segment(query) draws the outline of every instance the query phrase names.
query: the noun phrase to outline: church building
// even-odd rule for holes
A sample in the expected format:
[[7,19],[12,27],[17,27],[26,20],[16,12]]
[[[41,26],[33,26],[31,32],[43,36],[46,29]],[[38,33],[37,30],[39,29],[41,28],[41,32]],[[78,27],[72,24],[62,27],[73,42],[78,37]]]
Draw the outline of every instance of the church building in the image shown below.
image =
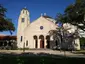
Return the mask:
[[[53,30],[57,30],[55,29],[58,28],[58,25],[55,24],[56,21],[51,17],[47,16],[46,14],[42,15],[38,18],[30,23],[30,15],[29,11],[25,8],[24,7],[21,11],[18,21],[17,36],[17,47],[20,48],[31,48],[29,49],[37,48],[35,49],[44,48],[52,48],[50,47],[54,44],[52,43],[53,44],[50,43],[51,41],[50,42],[51,38],[49,34],[49,31]],[[80,46],[79,39],[75,39],[73,43],[73,45],[76,50],[80,50]],[[76,28],[75,30],[75,27],[69,24],[65,24],[67,25],[63,24],[66,25],[63,27],[69,27],[71,28],[67,31],[70,33],[71,32],[75,32]],[[66,44],[64,42],[64,44],[66,48]],[[68,49],[68,44],[67,47]],[[75,45],[76,44],[78,45]]]
[[18,21],[17,37],[17,44],[18,48],[24,48],[22,47],[29,48],[50,48],[50,42],[49,44],[50,40],[50,37],[48,32],[51,30],[56,30],[56,26],[57,27],[55,23],[55,20],[52,18],[46,15],[47,14],[42,15],[34,21],[30,23],[30,15],[29,11],[25,8],[24,7],[21,11]]

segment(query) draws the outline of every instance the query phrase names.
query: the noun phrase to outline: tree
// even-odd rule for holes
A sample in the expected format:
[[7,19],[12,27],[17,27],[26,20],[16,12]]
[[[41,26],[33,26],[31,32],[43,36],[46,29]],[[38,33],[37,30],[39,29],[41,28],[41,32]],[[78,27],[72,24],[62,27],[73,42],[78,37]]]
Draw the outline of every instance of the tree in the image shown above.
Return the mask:
[[11,35],[13,30],[14,32],[15,30],[14,24],[13,24],[11,19],[6,18],[6,14],[5,14],[7,11],[6,7],[5,9],[1,4],[0,7],[0,31],[10,31]]
[[85,0],[76,0],[74,4],[70,4],[69,7],[68,5],[64,12],[64,14],[58,14],[56,19],[58,20],[56,21],[60,21],[64,23],[71,23],[71,24],[76,26],[80,29],[85,30],[85,25],[84,27],[85,23],[85,19],[84,21],[85,17],[84,19],[85,15]]
[[81,46],[84,45],[85,47],[85,38],[83,36],[81,39],[80,37],[80,42]]

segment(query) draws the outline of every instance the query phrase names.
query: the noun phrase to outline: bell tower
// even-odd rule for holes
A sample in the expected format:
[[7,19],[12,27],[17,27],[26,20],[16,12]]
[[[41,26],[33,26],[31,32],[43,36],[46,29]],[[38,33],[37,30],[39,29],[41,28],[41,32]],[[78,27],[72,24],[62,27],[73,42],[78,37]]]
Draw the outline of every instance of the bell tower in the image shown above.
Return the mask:
[[23,48],[24,40],[24,31],[26,27],[30,24],[30,19],[29,15],[30,15],[27,9],[25,8],[23,8],[20,13],[19,17],[18,22],[17,35],[17,44],[18,48]]

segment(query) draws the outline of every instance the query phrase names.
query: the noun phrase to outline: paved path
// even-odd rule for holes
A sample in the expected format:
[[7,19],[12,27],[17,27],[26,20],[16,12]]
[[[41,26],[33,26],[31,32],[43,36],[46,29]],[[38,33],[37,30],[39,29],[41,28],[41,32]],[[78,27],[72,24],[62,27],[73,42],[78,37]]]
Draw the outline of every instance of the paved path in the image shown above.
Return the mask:
[[[29,53],[30,52],[35,54],[40,53],[44,53],[56,55],[63,55],[61,56],[65,55],[71,57],[81,57],[85,58],[85,55],[83,54],[76,54],[66,51],[67,52],[61,51],[61,52],[56,50],[52,50],[46,49],[47,50],[41,49],[39,50],[25,50],[24,54],[25,53]],[[0,53],[9,53],[7,54],[12,53],[19,54],[23,53],[23,50],[0,50]]]

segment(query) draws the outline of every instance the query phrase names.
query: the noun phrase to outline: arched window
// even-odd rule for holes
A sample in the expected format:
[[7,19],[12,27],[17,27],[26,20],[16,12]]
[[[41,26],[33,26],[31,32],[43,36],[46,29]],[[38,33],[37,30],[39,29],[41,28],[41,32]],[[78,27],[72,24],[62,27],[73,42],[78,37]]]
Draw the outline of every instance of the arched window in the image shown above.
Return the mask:
[[46,37],[47,40],[50,40],[50,36],[48,34]]
[[35,35],[32,37],[35,39],[37,39],[37,36]]
[[28,39],[26,42],[26,46],[28,46]]
[[44,39],[44,37],[45,36],[41,35],[40,34],[39,39]]
[[25,20],[23,17],[21,21],[24,22]]
[[23,13],[24,15],[24,11],[23,9]]
[[20,40],[21,40],[22,43],[23,37],[22,35]]
[[27,10],[26,13],[27,15]]

